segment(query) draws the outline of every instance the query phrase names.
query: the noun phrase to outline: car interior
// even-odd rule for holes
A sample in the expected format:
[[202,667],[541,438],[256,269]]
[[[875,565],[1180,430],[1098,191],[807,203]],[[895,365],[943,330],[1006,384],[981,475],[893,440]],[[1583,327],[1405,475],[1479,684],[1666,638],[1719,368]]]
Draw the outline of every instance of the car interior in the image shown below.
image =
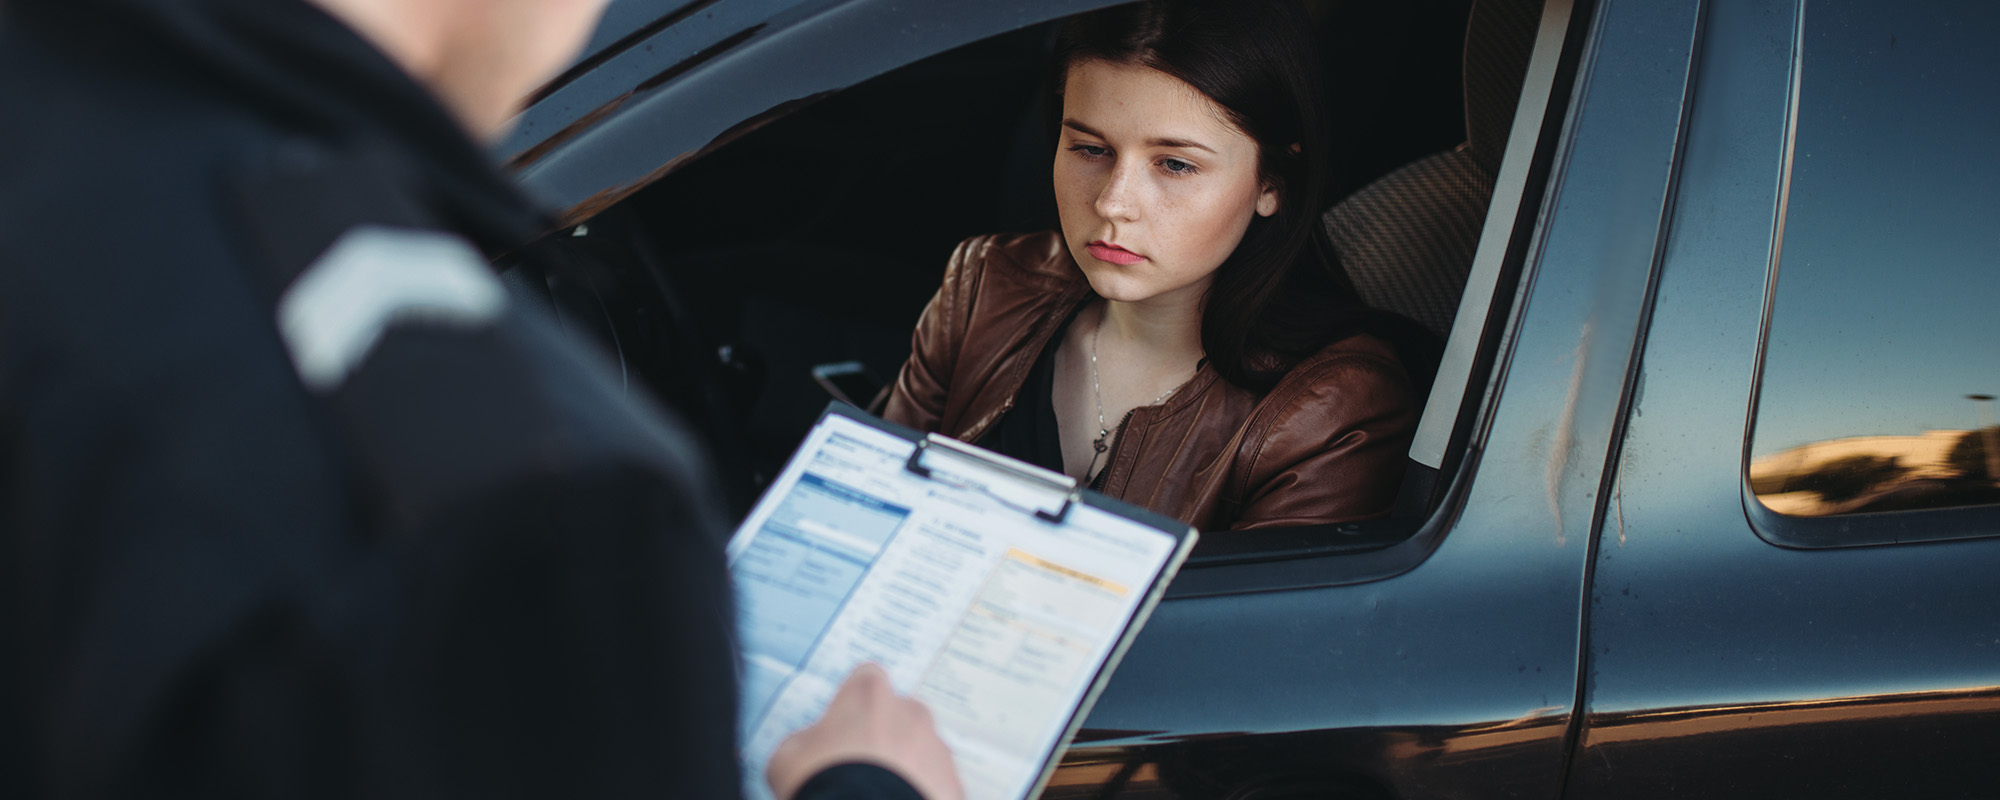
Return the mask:
[[[864,405],[893,379],[910,349],[910,333],[958,241],[983,233],[1045,230],[1057,224],[1049,174],[1055,128],[1048,63],[1058,21],[1017,30],[928,58],[811,103],[734,139],[583,223],[535,244],[560,257],[547,271],[503,258],[504,277],[518,293],[548,306],[565,326],[603,342],[632,386],[644,387],[703,435],[733,511],[744,513],[833,397]],[[1335,119],[1334,161],[1324,223],[1349,278],[1370,304],[1409,320],[1394,342],[1423,393],[1456,318],[1535,41],[1542,4],[1533,0],[1447,0],[1425,5],[1324,0],[1310,3]],[[1380,548],[1410,536],[1437,506],[1455,462],[1412,464],[1393,523],[1206,538],[1197,555],[1215,561],[1270,558],[1272,553]],[[1455,396],[1432,398],[1470,415]]]

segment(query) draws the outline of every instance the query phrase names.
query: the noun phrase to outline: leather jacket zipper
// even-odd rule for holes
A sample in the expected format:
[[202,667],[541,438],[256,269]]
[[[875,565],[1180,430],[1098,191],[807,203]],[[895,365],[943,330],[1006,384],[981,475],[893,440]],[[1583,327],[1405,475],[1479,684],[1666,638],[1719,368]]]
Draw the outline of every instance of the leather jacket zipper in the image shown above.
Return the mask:
[[1009,398],[996,410],[990,413],[980,420],[978,424],[967,430],[967,433],[963,440],[969,443],[976,443],[988,433],[995,422],[1000,419],[1015,406],[1015,398]]

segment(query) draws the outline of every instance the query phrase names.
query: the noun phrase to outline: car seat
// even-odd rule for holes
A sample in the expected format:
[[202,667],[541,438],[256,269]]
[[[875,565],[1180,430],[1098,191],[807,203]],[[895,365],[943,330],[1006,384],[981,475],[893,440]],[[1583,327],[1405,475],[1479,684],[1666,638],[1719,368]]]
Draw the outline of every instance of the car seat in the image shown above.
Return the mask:
[[1448,336],[1470,268],[1507,141],[1541,16],[1541,0],[1476,0],[1470,13],[1465,42],[1463,69],[1466,142],[1453,149],[1427,156],[1397,169],[1339,201],[1322,218],[1340,262],[1359,294],[1370,306],[1413,319],[1443,341]]

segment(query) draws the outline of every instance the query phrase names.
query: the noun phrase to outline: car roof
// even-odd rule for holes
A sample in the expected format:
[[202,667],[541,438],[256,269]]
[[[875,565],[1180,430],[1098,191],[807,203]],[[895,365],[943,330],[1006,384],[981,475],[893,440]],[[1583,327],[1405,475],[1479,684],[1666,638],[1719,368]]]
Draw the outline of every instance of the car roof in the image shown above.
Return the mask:
[[709,0],[690,4],[653,0],[620,0],[610,8],[586,56],[537,95],[496,149],[535,198],[571,222],[584,220],[713,148],[829,94],[913,61],[988,37],[1071,14],[1116,4],[1113,0],[992,0],[912,3],[907,0]]

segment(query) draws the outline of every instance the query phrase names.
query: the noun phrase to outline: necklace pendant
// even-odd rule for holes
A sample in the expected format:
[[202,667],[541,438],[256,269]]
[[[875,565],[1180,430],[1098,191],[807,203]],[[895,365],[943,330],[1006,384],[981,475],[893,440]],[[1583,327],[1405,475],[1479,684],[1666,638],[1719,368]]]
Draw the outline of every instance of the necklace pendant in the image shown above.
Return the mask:
[[1093,447],[1095,452],[1102,454],[1108,449],[1105,436],[1109,434],[1107,433],[1098,437],[1093,442]]

